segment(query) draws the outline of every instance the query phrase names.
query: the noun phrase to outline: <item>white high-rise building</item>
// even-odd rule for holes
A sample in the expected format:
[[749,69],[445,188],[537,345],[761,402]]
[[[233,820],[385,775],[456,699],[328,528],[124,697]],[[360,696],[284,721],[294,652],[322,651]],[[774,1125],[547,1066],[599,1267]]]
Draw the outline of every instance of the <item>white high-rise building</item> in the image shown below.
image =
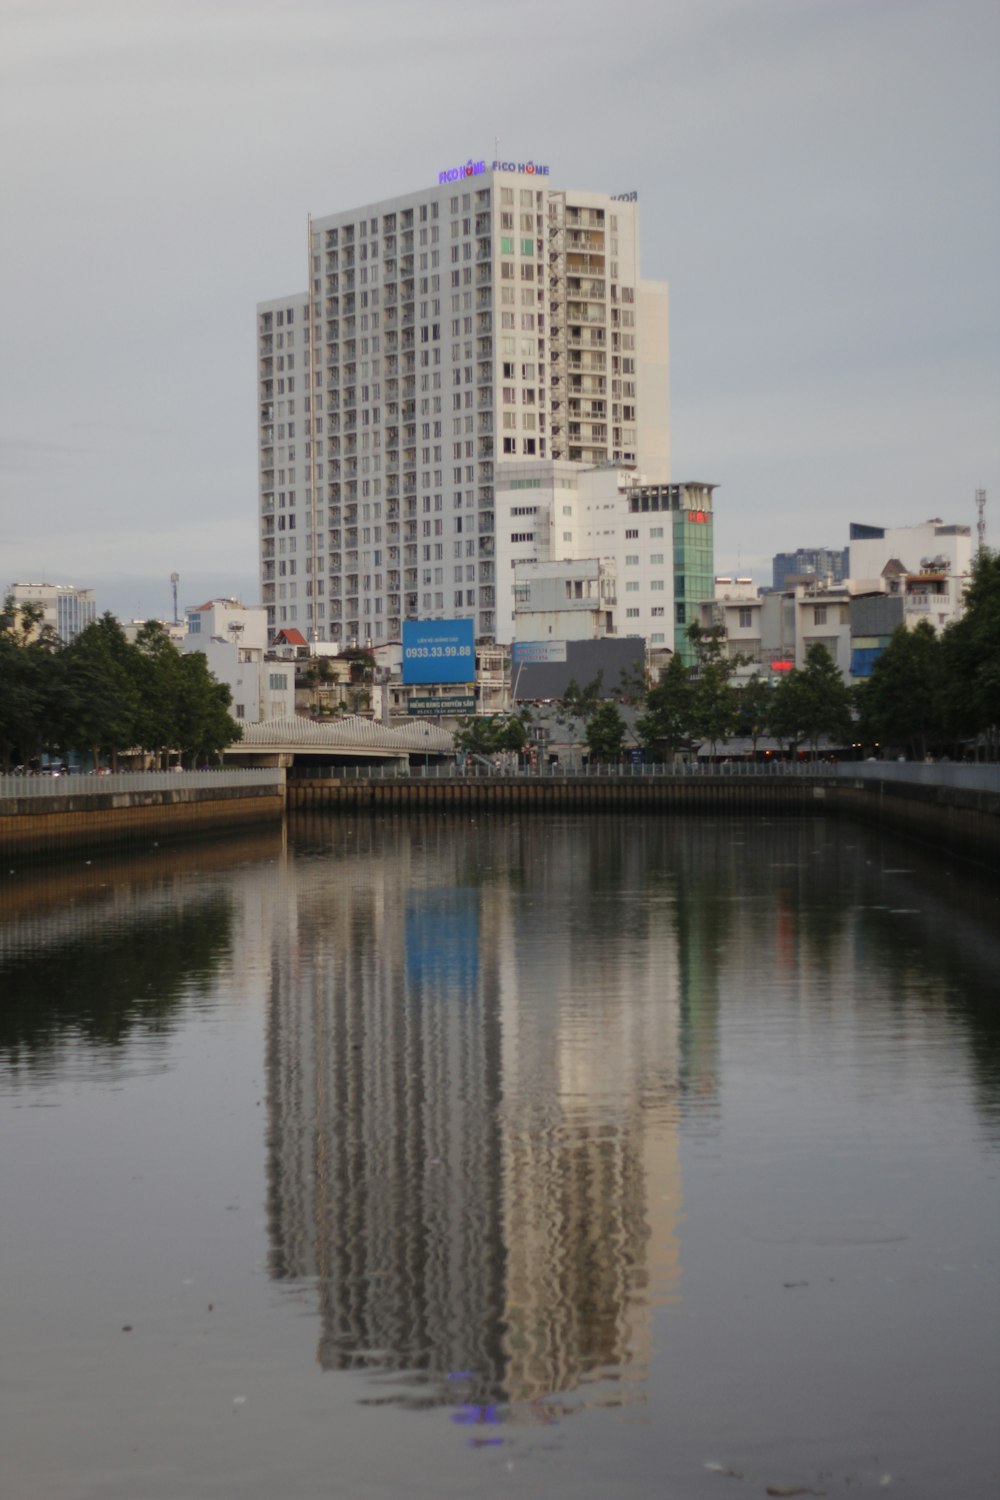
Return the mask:
[[469,161],[422,190],[309,221],[308,290],[258,305],[261,583],[271,631],[294,625],[313,639],[374,644],[398,638],[406,618],[473,618],[479,640],[496,639],[501,591],[508,611],[509,578],[498,593],[495,492],[498,466],[555,460],[585,468],[604,463],[633,466],[652,482],[669,481],[667,289],[639,275],[639,204],[597,193],[555,189],[543,166]]

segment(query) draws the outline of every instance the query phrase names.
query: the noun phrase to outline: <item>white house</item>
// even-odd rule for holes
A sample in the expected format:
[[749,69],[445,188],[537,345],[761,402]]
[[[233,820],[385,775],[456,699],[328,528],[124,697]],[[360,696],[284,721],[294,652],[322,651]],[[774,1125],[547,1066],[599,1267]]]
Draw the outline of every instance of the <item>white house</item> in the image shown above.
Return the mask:
[[293,661],[270,657],[267,652],[268,630],[267,610],[262,607],[246,607],[233,598],[222,598],[185,610],[187,629],[181,645],[183,652],[199,651],[206,657],[209,669],[217,680],[229,685],[232,695],[231,713],[240,724],[249,724],[275,718],[291,718],[295,711],[295,670]]

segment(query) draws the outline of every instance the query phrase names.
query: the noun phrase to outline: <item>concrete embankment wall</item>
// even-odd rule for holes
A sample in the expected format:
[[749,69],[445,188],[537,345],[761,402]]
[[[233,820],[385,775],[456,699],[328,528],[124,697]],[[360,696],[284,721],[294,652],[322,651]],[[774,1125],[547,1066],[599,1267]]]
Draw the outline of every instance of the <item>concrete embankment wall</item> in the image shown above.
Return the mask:
[[978,862],[1000,873],[1000,792],[983,788],[876,779],[850,780],[844,776],[824,790],[830,810],[913,839],[925,845]]
[[813,810],[816,786],[802,777],[740,778],[702,775],[694,778],[666,777],[474,777],[394,779],[290,779],[287,794],[289,809],[354,811],[398,809],[425,810],[432,807],[459,809],[500,807],[527,812],[547,812],[570,808],[608,810],[744,811],[763,810],[773,813],[802,813]]
[[873,766],[853,769],[846,765],[808,774],[623,776],[599,777],[462,777],[379,779],[323,778],[290,780],[287,795],[290,810],[360,812],[364,811],[499,808],[528,813],[570,809],[692,813],[843,816],[855,818],[990,866],[1000,867],[1000,768]]
[[191,837],[217,830],[233,829],[280,821],[284,813],[284,771],[215,771],[174,773],[129,773],[102,778],[68,777],[48,782],[32,778],[0,778],[0,855],[28,854],[108,844],[132,845],[153,840]]

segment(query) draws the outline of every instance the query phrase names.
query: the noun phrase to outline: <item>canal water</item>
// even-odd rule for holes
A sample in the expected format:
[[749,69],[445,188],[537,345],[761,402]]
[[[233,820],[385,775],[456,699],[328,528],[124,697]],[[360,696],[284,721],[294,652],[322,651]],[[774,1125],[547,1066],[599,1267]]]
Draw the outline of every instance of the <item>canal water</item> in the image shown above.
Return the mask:
[[260,838],[3,872],[0,888],[0,1494],[7,1500],[149,1500],[441,1497],[708,1500],[803,1494],[985,1499],[1000,1492],[1000,900],[986,875],[862,827],[827,820],[474,816],[300,819]]

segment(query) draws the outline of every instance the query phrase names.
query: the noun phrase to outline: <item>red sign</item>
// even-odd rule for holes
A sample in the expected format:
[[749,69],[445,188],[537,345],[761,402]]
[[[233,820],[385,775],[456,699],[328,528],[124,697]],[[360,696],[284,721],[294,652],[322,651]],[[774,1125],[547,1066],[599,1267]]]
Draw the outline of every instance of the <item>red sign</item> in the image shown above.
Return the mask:
[[773,661],[770,665],[770,670],[778,672],[790,671],[794,669],[794,662],[790,660]]
[[707,513],[703,511],[694,511],[688,513],[688,521],[691,523],[705,524],[709,518]]

